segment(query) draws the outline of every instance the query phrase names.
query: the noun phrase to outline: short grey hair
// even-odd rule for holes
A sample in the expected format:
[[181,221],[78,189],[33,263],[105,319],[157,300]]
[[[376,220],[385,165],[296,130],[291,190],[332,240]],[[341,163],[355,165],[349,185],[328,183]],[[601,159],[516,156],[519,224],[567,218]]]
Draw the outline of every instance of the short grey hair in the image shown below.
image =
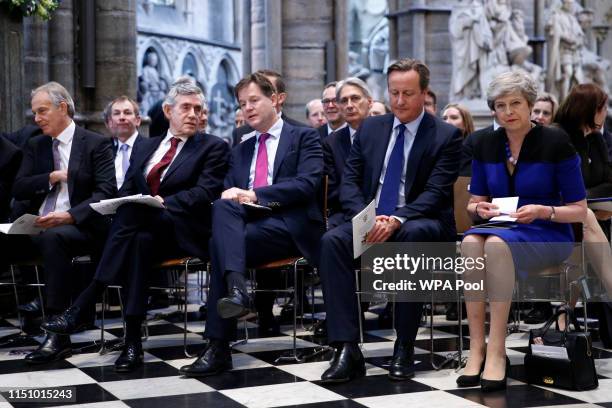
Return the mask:
[[492,112],[494,109],[495,101],[499,98],[518,91],[527,101],[529,106],[532,107],[535,103],[538,94],[537,90],[537,86],[534,80],[528,75],[524,73],[509,71],[497,75],[490,83],[487,90],[487,103]]
[[59,107],[61,102],[65,102],[67,106],[67,112],[69,117],[73,118],[75,114],[75,105],[73,99],[69,93],[62,85],[54,81],[52,81],[38,87],[31,92],[31,97],[33,97],[37,94],[41,92],[46,92],[49,96],[52,103],[55,107]]
[[346,86],[349,85],[359,88],[366,97],[367,98],[372,98],[370,89],[364,81],[356,77],[350,77],[338,82],[336,86],[336,99],[339,100],[342,89]]
[[164,100],[162,104],[162,108],[167,105],[174,106],[176,102],[176,97],[180,95],[198,95],[204,108],[207,104],[202,89],[196,85],[195,81],[192,77],[188,76],[181,76],[173,83]]
[[321,99],[317,98],[310,100],[305,106],[306,117],[307,119],[310,113],[310,106],[315,103],[317,102],[321,102]]

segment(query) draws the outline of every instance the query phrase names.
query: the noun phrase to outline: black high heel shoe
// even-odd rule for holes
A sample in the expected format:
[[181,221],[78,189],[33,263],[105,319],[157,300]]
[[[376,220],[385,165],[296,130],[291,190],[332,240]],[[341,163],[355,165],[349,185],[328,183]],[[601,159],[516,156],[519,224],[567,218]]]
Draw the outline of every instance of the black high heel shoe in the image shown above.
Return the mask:
[[459,387],[471,387],[479,385],[481,376],[484,370],[486,360],[486,356],[483,360],[478,374],[474,375],[462,375],[457,378],[456,382]]
[[505,362],[505,370],[504,377],[499,380],[488,380],[484,378],[480,379],[481,390],[484,392],[491,392],[506,389],[507,378],[510,368],[510,361],[507,355],[506,357]]

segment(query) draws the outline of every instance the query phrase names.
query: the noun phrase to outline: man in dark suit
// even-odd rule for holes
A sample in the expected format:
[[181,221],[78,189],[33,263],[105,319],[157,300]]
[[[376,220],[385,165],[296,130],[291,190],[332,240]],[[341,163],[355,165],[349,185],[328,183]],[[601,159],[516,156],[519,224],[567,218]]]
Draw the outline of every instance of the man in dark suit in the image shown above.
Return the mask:
[[[73,100],[64,87],[54,81],[33,90],[31,104],[36,123],[44,134],[30,139],[24,151],[24,157],[13,188],[13,194],[16,200],[22,201],[27,212],[40,215],[36,223],[47,231],[29,238],[40,252],[44,264],[48,315],[56,314],[68,306],[77,280],[70,274],[72,257],[91,253],[93,257],[101,246],[108,227],[107,219],[95,213],[88,204],[101,200],[114,197],[117,192],[113,165],[111,144],[108,138],[76,126],[72,120],[75,111]],[[70,337],[48,334],[39,348],[26,356],[26,361],[30,363],[42,363],[62,358],[71,353]]]
[[[309,127],[308,125],[293,119],[289,117],[282,111],[284,103],[287,97],[286,86],[280,73],[272,70],[258,70],[256,73],[263,75],[271,82],[277,91],[278,101],[276,108],[277,114],[285,123],[288,123],[294,126],[305,127]],[[246,125],[234,129],[232,133],[233,147],[242,142],[246,136],[254,132],[254,129],[249,125],[248,120]]]
[[81,311],[91,305],[107,285],[117,282],[123,284],[127,299],[125,307],[126,341],[123,351],[115,363],[116,372],[130,372],[141,364],[143,356],[140,334],[146,311],[147,281],[154,263],[169,257],[192,255],[200,257],[207,257],[206,243],[210,235],[210,203],[219,197],[226,172],[229,147],[221,139],[214,136],[197,132],[198,122],[204,99],[201,89],[191,82],[176,82],[170,90],[164,102],[164,112],[170,123],[170,127],[165,137],[145,139],[135,148],[126,180],[120,192],[122,196],[137,194],[152,195],[165,207],[161,209],[137,204],[125,204],[119,208],[114,218],[93,282],[81,293],[72,306],[58,317],[42,325],[45,330],[61,334],[74,332],[81,323]]
[[[236,318],[249,312],[250,300],[246,291],[246,268],[289,256],[301,254],[316,265],[320,237],[323,231],[323,219],[317,201],[317,195],[323,171],[323,159],[318,135],[314,129],[293,126],[279,118],[275,108],[279,101],[275,86],[263,75],[256,73],[243,78],[236,86],[236,94],[247,121],[255,130],[254,136],[235,147],[232,152],[231,166],[225,181],[225,191],[213,206],[213,231],[210,246],[212,270],[208,313],[205,336],[211,341],[194,363],[181,368],[181,373],[188,376],[207,376],[220,373],[232,367],[229,342],[236,334]],[[248,204],[257,204],[268,208],[253,208]]]
[[[429,69],[420,60],[402,59],[388,66],[387,77],[392,114],[367,118],[356,133],[350,154],[344,170],[340,194],[341,205],[347,216],[352,217],[362,210],[374,199],[377,205],[376,224],[368,234],[367,241],[371,243],[453,241],[455,237],[452,190],[459,168],[461,141],[461,132],[425,111],[424,103],[429,81]],[[320,272],[327,313],[329,340],[337,350],[330,367],[322,375],[323,382],[344,382],[365,374],[365,361],[358,346],[359,332],[355,277],[353,270],[353,246],[352,225],[350,221],[326,233],[321,242]],[[414,343],[422,311],[422,303],[397,302],[395,308],[397,337],[388,375],[393,379],[406,379],[414,375]]]
[[116,98],[107,105],[103,112],[104,123],[111,134],[113,145],[113,151],[115,159],[115,171],[118,190],[122,187],[126,175],[129,168],[131,154],[136,145],[143,140],[138,131],[141,121],[138,104],[127,96],[123,95]]
[[337,99],[341,114],[346,120],[347,125],[336,131],[323,140],[323,149],[325,165],[325,172],[328,176],[328,207],[329,213],[328,228],[331,229],[345,222],[340,201],[340,188],[344,167],[350,151],[354,136],[362,122],[368,117],[372,102],[371,92],[365,82],[355,77],[351,77],[339,82],[335,88],[337,92]]
[[342,115],[342,113],[337,103],[336,96],[337,98],[336,88],[337,82],[334,81],[326,84],[323,90],[321,103],[322,102],[324,113],[327,120],[327,124],[318,128],[318,131],[322,140],[324,140],[328,135],[345,126],[345,121]]
[[22,153],[20,149],[12,143],[6,139],[0,137],[0,223],[8,222],[10,211],[10,204],[12,197],[12,187],[17,173],[20,167],[22,157]]
[[18,147],[24,149],[29,139],[35,136],[41,135],[42,133],[41,129],[37,126],[29,124],[31,125],[26,125],[22,128],[14,132],[6,133],[1,133],[4,137]]

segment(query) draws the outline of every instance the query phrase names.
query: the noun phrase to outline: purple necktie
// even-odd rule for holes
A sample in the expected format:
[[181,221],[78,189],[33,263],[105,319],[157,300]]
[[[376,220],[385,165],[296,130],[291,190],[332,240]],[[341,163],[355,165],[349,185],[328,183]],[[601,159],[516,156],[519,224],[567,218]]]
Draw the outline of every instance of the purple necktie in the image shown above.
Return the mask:
[[[58,182],[52,187],[50,191],[47,195],[45,203],[42,211],[41,216],[45,216],[51,212],[55,210],[56,203],[59,193],[61,189],[61,182]],[[58,139],[53,139],[52,144],[52,150],[54,166],[54,171],[61,170],[61,159],[59,149],[59,143],[60,143]]]
[[129,167],[129,159],[130,161],[128,149],[129,151],[129,145],[125,144],[122,144],[119,150],[120,150],[121,155],[122,167],[122,172],[124,179],[126,174]]
[[256,160],[254,181],[253,184],[253,188],[263,187],[268,185],[268,158],[267,151],[265,143],[270,136],[268,133],[264,133],[259,136],[259,144],[257,156]]

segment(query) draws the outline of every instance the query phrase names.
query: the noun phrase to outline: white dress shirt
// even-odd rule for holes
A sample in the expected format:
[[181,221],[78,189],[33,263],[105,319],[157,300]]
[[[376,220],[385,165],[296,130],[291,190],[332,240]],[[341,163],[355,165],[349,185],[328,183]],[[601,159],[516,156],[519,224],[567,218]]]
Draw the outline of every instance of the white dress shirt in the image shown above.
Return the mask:
[[[174,136],[169,129],[167,135],[157,148],[155,152],[151,157],[145,167],[144,175],[145,179],[154,166],[159,163],[168,150],[171,148],[171,140]],[[164,170],[160,178],[162,182],[166,173],[178,156],[188,138],[189,137],[183,136],[175,136],[181,140],[178,144],[176,152],[171,162]]]
[[[75,123],[71,120],[70,124],[55,138],[59,141],[58,151],[59,150],[61,166],[60,165],[60,170],[68,170],[69,161],[75,129]],[[60,190],[56,202],[54,212],[66,211],[71,208],[67,182],[59,182]],[[42,214],[47,199],[46,197],[39,209],[39,214]],[[49,189],[51,190],[53,186],[50,184]]]
[[[420,124],[424,115],[424,110],[416,119],[409,123],[405,123],[403,157],[403,170],[400,181],[398,204],[396,208],[403,207],[405,204],[405,184],[407,165],[407,161],[417,133]],[[401,123],[399,119],[396,116],[394,119],[393,128],[385,156],[383,168],[379,179],[379,183],[376,195],[376,201],[377,207],[380,197],[381,190],[390,156],[396,141],[399,134],[399,130],[398,128]],[[399,217],[394,217],[403,223],[406,220]]]
[[[271,128],[266,132],[270,135],[265,142],[268,160],[268,166],[267,179],[268,185],[272,185],[275,156],[278,146],[284,122],[280,117]],[[261,133],[256,131],[255,138],[256,136],[254,152],[251,163],[249,173],[248,189],[252,191],[254,182],[256,162],[259,147],[259,140]]]
[[128,169],[123,169],[123,157],[122,146],[127,145],[127,151],[128,161],[131,156],[133,148],[133,146],[138,135],[137,130],[124,142],[126,143],[122,142],[117,139],[117,153],[115,159],[115,166],[116,174],[117,188],[120,189],[124,181],[124,175]]
[[337,131],[347,126],[347,124],[346,122],[342,124],[342,125],[335,129],[332,129],[329,123],[327,123],[327,125],[328,135],[329,135],[335,131]]

